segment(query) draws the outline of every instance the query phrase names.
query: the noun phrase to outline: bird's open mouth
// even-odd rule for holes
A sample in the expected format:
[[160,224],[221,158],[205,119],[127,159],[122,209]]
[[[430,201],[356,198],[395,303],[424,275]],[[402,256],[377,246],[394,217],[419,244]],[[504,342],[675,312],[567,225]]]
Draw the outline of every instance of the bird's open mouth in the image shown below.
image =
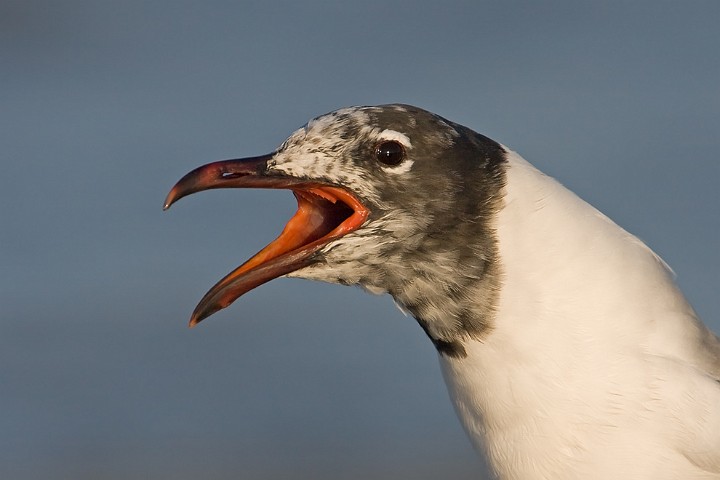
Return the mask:
[[295,214],[287,223],[280,236],[247,261],[227,275],[208,291],[194,310],[190,322],[191,327],[216,312],[228,306],[246,292],[268,281],[309,265],[314,253],[330,242],[356,230],[364,223],[370,212],[350,191],[340,187],[311,182],[284,175],[267,174],[267,162],[273,155],[245,159],[216,162],[199,167],[186,175],[172,188],[165,201],[165,209],[184,196],[203,190],[219,188],[268,188],[292,190],[297,200],[298,208]]

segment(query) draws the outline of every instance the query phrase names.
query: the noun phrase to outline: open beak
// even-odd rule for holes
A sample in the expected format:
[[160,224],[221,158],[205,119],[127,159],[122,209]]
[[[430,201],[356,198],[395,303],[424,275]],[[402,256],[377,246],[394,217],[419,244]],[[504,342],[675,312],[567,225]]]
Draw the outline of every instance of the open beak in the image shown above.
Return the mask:
[[190,327],[195,325],[212,314],[228,306],[246,292],[266,282],[304,267],[311,263],[316,252],[329,242],[358,229],[366,220],[370,212],[357,198],[354,194],[342,187],[300,179],[268,170],[268,162],[274,155],[270,154],[251,158],[213,162],[195,169],[181,178],[169,192],[164,205],[165,210],[182,197],[204,190],[220,188],[267,188],[292,190],[298,202],[297,212],[288,222],[280,236],[247,261],[227,275],[210,289],[195,308],[190,320]]

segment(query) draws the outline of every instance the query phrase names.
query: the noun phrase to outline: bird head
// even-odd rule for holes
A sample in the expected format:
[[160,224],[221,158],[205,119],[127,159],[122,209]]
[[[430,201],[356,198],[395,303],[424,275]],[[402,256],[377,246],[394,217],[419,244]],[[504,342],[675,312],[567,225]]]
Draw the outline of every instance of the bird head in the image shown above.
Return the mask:
[[[400,306],[412,313],[442,353],[459,354],[463,337],[480,335],[489,325],[499,273],[492,221],[502,202],[505,150],[496,142],[434,114],[412,106],[395,104],[378,106],[345,108],[320,116],[293,133],[275,152],[262,156],[210,163],[189,172],[172,188],[165,202],[165,209],[184,196],[211,188],[265,188],[293,190],[299,207],[278,238],[213,286],[198,304],[190,320],[192,326],[230,304],[246,292],[274,278],[288,276],[361,286],[375,293],[389,292]],[[466,300],[470,294],[474,298],[470,307]]]

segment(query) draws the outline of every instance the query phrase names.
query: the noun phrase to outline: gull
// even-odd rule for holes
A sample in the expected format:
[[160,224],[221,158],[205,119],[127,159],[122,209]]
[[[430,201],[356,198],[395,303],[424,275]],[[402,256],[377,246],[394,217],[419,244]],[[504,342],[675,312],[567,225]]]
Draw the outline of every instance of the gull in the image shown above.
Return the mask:
[[374,293],[387,293],[418,322],[435,347],[454,408],[472,443],[486,458],[494,477],[502,480],[571,479],[720,479],[720,340],[700,320],[674,282],[672,271],[650,248],[552,178],[540,172],[512,150],[472,130],[417,107],[395,104],[344,108],[315,118],[291,135],[270,155],[206,164],[185,175],[169,192],[164,209],[188,194],[214,188],[267,188],[292,190],[299,206],[279,237],[212,287],[198,304],[190,319],[191,326],[224,308],[246,292],[274,278],[283,276],[360,286]]

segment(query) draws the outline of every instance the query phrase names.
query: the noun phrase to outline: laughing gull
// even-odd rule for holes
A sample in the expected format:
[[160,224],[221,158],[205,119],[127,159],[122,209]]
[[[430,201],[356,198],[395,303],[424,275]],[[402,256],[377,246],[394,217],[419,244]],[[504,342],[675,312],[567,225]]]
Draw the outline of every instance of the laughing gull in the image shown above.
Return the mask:
[[346,108],[318,117],[291,135],[273,154],[207,164],[187,174],[171,189],[164,208],[190,193],[217,188],[268,188],[293,190],[299,208],[278,238],[220,281],[202,299],[191,316],[191,326],[227,306],[248,291],[280,275],[358,286],[376,293],[388,292],[399,306],[414,317],[435,346],[455,410],[475,447],[486,457],[495,477],[505,480],[566,479],[720,479],[720,341],[701,321],[675,284],[669,268],[646,245],[506,147],[467,128],[415,107],[399,104]]

